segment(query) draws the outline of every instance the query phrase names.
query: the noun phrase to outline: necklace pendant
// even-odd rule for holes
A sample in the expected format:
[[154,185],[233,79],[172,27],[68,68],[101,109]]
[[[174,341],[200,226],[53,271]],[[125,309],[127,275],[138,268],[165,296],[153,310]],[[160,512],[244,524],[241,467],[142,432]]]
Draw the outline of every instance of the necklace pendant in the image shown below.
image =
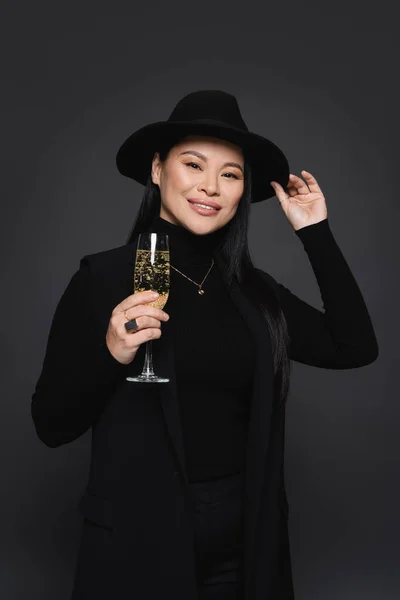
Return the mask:
[[204,291],[200,288],[199,288],[198,292],[200,295],[204,295]]

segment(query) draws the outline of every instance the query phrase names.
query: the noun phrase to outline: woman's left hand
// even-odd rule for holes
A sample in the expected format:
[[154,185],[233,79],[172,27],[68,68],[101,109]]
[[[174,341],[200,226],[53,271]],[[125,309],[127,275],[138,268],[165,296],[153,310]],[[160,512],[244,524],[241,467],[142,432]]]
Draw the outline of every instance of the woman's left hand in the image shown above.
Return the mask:
[[275,191],[276,195],[285,214],[295,231],[303,227],[317,223],[327,218],[327,209],[324,196],[316,180],[311,173],[304,170],[301,172],[305,179],[306,183],[300,178],[293,174],[290,174],[287,193],[279,183],[272,181],[270,182]]

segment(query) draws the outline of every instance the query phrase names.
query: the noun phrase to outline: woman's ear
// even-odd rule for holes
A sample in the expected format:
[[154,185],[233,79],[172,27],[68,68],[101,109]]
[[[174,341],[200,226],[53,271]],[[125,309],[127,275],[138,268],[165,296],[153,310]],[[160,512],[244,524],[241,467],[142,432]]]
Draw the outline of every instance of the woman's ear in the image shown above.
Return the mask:
[[160,157],[158,152],[157,151],[154,155],[152,162],[152,168],[151,172],[152,180],[154,184],[159,185],[160,183],[160,174],[161,166]]

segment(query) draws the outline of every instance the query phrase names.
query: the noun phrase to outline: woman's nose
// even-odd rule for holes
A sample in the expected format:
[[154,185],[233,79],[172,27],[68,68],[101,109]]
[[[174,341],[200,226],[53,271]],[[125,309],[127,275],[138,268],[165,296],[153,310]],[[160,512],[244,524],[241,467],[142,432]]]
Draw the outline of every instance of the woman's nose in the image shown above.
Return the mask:
[[219,189],[218,176],[214,176],[210,174],[209,174],[198,187],[199,191],[204,190],[208,195],[218,193],[219,195]]

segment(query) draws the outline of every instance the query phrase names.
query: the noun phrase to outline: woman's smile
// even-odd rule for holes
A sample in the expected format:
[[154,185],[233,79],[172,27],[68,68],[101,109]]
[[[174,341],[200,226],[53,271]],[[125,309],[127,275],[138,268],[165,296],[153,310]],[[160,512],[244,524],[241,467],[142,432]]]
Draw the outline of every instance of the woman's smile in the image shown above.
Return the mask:
[[194,211],[200,215],[205,216],[211,216],[215,215],[219,212],[220,208],[215,208],[204,203],[204,204],[199,202],[195,202],[191,200],[187,200],[190,206]]

